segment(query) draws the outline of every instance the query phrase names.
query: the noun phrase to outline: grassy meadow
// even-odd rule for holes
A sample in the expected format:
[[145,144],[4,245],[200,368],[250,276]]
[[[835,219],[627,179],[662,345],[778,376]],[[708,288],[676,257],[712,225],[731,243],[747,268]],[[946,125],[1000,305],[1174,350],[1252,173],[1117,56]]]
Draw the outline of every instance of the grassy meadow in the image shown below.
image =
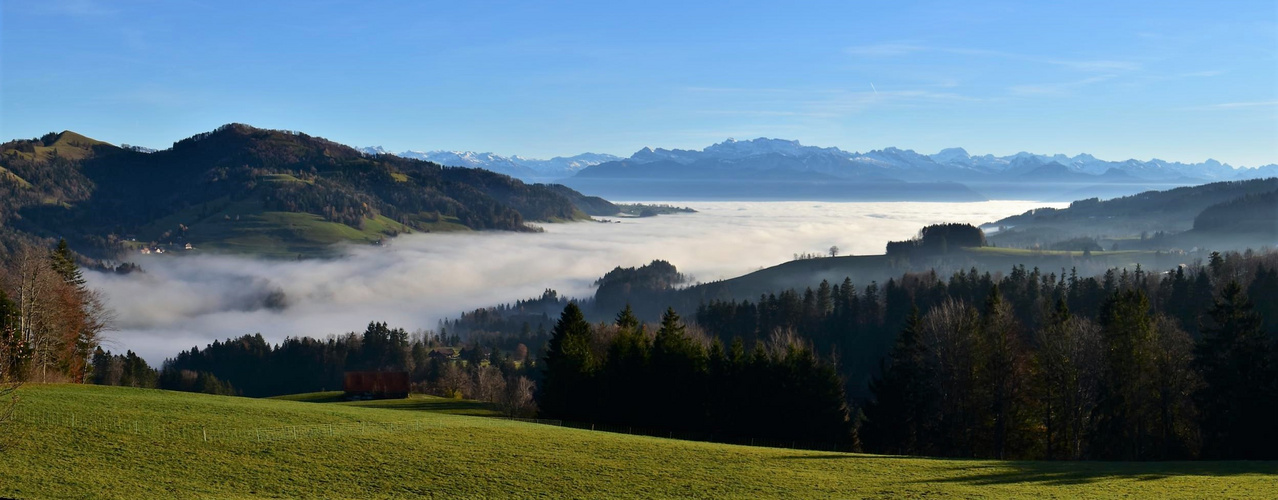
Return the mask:
[[741,498],[746,497],[829,498],[954,496],[980,498],[1261,498],[1278,492],[1278,464],[1261,462],[1133,463],[1011,462],[907,458],[724,445],[589,431],[467,415],[483,405],[421,396],[404,401],[329,403],[333,395],[308,395],[295,399],[250,399],[138,389],[72,385],[30,385],[22,388],[18,419],[3,426],[4,451],[0,455],[0,497],[37,498],[64,497],[150,498],[231,497],[324,497],[357,498],[415,496],[459,498],[509,497],[518,498]]

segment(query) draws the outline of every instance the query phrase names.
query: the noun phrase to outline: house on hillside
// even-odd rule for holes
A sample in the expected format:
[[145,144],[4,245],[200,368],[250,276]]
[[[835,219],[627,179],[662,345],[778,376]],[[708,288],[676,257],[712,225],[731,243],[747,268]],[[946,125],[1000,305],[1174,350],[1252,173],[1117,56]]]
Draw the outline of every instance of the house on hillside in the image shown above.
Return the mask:
[[408,371],[352,371],[344,374],[344,386],[345,398],[349,400],[388,399],[403,399],[408,397],[410,388],[410,381]]
[[437,347],[432,349],[428,354],[429,359],[437,359],[443,362],[455,360],[459,358],[458,353],[453,348],[445,347]]

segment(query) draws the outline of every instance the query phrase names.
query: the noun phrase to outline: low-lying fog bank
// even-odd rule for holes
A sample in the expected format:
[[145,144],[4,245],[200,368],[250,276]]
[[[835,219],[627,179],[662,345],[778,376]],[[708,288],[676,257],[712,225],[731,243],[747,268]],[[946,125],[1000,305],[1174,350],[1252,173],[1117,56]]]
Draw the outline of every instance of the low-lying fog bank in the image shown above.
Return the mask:
[[222,339],[260,332],[273,343],[289,336],[321,336],[361,330],[371,321],[383,321],[409,330],[434,328],[439,319],[455,316],[462,311],[537,296],[547,287],[575,297],[592,295],[592,282],[616,266],[638,266],[655,259],[666,259],[701,282],[729,278],[792,259],[796,253],[825,253],[836,245],[842,254],[881,254],[887,241],[910,238],[924,225],[941,222],[984,223],[1036,207],[1067,205],[1014,201],[969,203],[685,202],[667,202],[699,210],[697,214],[678,214],[608,223],[548,224],[542,234],[485,233],[404,235],[381,247],[351,247],[337,260],[270,261],[244,257],[209,255],[138,257],[146,273],[121,275],[87,272],[91,286],[101,289],[119,318],[107,346],[116,351],[131,349],[155,364],[185,349]]

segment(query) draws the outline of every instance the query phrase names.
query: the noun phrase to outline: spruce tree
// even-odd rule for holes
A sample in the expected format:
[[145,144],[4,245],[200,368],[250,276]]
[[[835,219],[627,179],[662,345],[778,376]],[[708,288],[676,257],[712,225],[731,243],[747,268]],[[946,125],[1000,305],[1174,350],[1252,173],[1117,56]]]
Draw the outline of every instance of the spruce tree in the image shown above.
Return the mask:
[[631,305],[627,302],[625,309],[618,314],[615,320],[615,325],[620,328],[634,330],[639,326],[639,321],[632,311]]
[[1202,416],[1204,455],[1210,458],[1267,459],[1278,458],[1278,442],[1272,419],[1277,408],[1275,401],[1277,397],[1273,347],[1261,328],[1261,319],[1237,282],[1229,282],[1209,308],[1202,329],[1202,336],[1195,349],[1196,360],[1205,384],[1196,397]]
[[870,452],[893,454],[921,454],[926,446],[924,406],[930,396],[926,391],[928,384],[924,359],[924,348],[919,340],[921,318],[918,309],[914,308],[897,338],[886,364],[881,366],[881,375],[871,380],[869,388],[873,398],[864,409],[865,423],[860,436]]
[[571,301],[564,309],[553,331],[546,351],[544,367],[544,380],[542,386],[541,411],[545,417],[575,420],[584,420],[590,418],[593,405],[594,389],[591,384],[596,363],[590,347],[592,332],[579,307]]
[[56,247],[50,254],[53,269],[61,276],[66,283],[78,289],[82,290],[86,283],[71,251],[65,239],[61,239]]

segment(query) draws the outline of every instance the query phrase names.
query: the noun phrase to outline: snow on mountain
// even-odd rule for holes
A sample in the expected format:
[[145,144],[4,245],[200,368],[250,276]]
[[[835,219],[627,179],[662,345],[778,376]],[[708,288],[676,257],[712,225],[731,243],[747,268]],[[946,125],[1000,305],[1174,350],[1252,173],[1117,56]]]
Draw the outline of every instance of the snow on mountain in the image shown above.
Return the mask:
[[[847,178],[879,177],[915,181],[968,181],[991,180],[1035,172],[1038,176],[1050,171],[1053,178],[1095,179],[1171,182],[1175,183],[1259,178],[1278,174],[1278,164],[1257,168],[1237,168],[1210,159],[1201,163],[1170,162],[1158,159],[1114,161],[1103,160],[1086,153],[1071,156],[1063,154],[1046,155],[1022,152],[1006,156],[983,155],[975,157],[961,147],[947,148],[930,155],[892,147],[864,152],[848,152],[835,147],[806,146],[797,141],[762,137],[750,140],[729,139],[698,150],[671,149],[644,147],[625,160],[631,166],[666,162],[698,168],[731,171],[791,171]],[[570,177],[586,168],[624,160],[613,155],[592,153],[542,159],[465,151],[406,151],[395,154],[445,165],[487,169],[532,182],[547,182]],[[389,154],[382,147],[366,147],[359,150],[369,154]]]
[[1071,156],[1061,154],[1041,155],[1023,152],[1008,156],[998,157],[992,155],[970,156],[960,148],[948,148],[929,157],[943,165],[968,167],[993,173],[1005,172],[1015,168],[1032,169],[1034,163],[1041,165],[1056,163],[1063,165],[1073,172],[1097,176],[1101,176],[1111,171],[1121,172],[1134,178],[1153,181],[1172,181],[1193,180],[1210,181],[1262,177],[1260,169],[1237,168],[1211,159],[1201,163],[1170,162],[1158,159],[1143,161],[1132,159],[1121,161],[1106,161],[1085,153]]
[[544,182],[567,177],[584,168],[604,162],[619,160],[617,156],[607,154],[585,153],[569,157],[555,157],[548,160],[522,157],[517,155],[508,157],[489,152],[457,151],[436,150],[432,151],[404,151],[400,153],[391,153],[379,146],[358,148],[362,152],[369,154],[394,154],[401,157],[427,161],[446,166],[480,168],[508,175],[525,181]]

